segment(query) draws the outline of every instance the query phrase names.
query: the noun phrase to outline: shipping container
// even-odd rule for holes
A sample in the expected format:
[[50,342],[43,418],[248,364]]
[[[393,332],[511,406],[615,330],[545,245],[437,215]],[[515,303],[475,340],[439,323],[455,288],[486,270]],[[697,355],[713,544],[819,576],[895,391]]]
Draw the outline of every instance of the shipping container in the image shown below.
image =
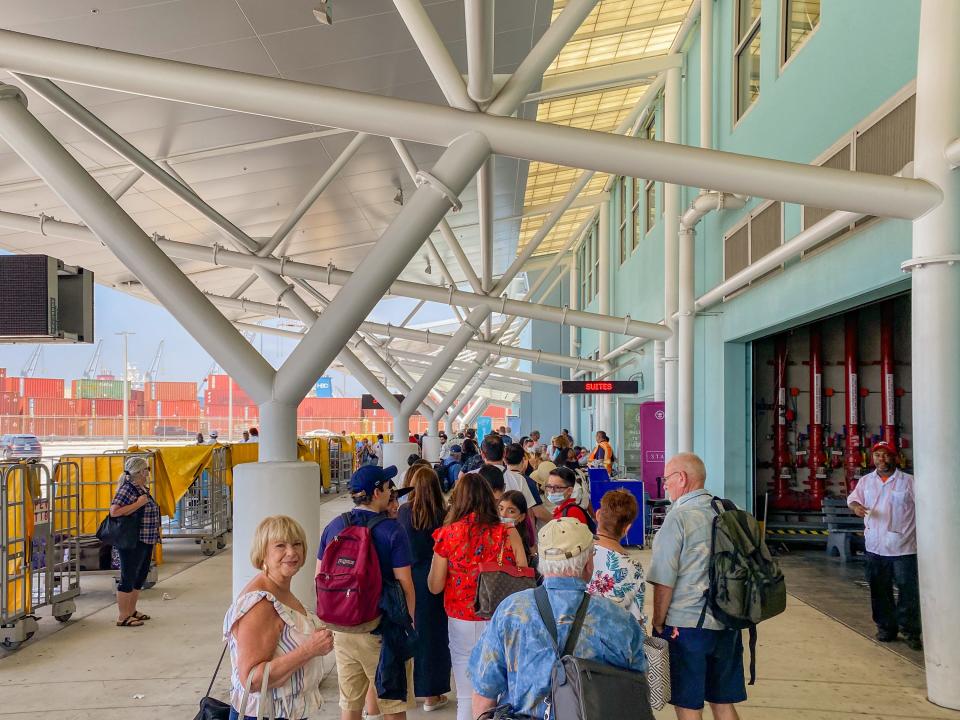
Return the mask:
[[18,394],[11,392],[0,391],[0,415],[15,415],[19,414],[19,403],[20,399]]
[[187,418],[191,417],[196,418],[200,416],[200,406],[199,402],[195,400],[187,401],[165,400],[146,400],[144,403],[144,416],[158,418],[166,417],[177,418]]
[[[236,419],[256,419],[259,414],[259,408],[255,405],[239,405],[233,404],[233,417]],[[203,415],[208,418],[225,418],[229,417],[229,405],[225,404],[204,405]]]
[[321,418],[360,418],[361,403],[359,398],[306,398],[298,405],[298,417]]
[[24,397],[39,397],[64,398],[64,383],[63,379],[46,378],[8,377],[3,380],[2,391],[15,392]]
[[110,399],[121,400],[123,397],[123,382],[118,380],[86,379],[77,379],[72,382],[72,395],[73,399]]
[[7,372],[6,368],[0,368],[0,379],[5,378],[6,378],[7,374]]
[[197,384],[194,382],[154,382],[144,384],[145,401],[197,401]]
[[21,397],[19,404],[18,414],[34,417],[72,417],[76,415],[76,404],[74,400],[62,398],[40,397]]
[[146,399],[144,390],[129,390],[129,399],[131,402],[140,403],[142,404]]

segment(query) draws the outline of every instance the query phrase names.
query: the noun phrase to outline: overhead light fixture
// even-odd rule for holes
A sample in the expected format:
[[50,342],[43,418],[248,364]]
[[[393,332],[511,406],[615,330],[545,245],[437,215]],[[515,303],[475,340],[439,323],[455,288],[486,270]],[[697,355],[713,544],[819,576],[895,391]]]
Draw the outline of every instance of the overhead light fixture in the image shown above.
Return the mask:
[[425,274],[430,275],[432,271],[429,255],[424,255],[422,256],[425,261],[425,268],[424,270]]
[[316,19],[320,24],[329,25],[333,25],[333,15],[332,8],[333,0],[320,0],[316,8],[314,8],[313,13]]
[[404,198],[403,191],[402,187],[398,187],[395,195],[393,201],[396,205],[403,206],[404,204]]

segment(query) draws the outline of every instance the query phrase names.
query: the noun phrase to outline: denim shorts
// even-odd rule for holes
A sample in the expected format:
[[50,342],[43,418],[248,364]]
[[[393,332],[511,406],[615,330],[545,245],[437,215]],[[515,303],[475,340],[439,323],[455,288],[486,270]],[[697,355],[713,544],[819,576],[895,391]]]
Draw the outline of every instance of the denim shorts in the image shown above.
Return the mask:
[[703,708],[705,703],[730,704],[742,702],[747,699],[744,677],[742,639],[740,630],[714,630],[699,628],[678,628],[678,637],[672,638],[674,628],[668,625],[658,637],[668,640],[671,677],[671,704],[678,707],[697,710]]

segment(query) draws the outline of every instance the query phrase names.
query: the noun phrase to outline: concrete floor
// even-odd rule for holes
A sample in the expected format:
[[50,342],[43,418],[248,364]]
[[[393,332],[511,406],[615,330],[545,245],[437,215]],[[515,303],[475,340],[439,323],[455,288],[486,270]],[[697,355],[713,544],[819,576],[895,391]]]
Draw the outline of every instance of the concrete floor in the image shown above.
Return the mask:
[[[188,540],[168,544],[167,557],[173,562],[163,567],[158,585],[145,593],[140,607],[155,618],[142,628],[116,628],[116,607],[110,603],[110,579],[100,576],[82,578],[85,594],[76,617],[63,627],[46,617],[41,622],[41,634],[14,653],[0,654],[0,718],[47,718],[55,720],[155,720],[159,717],[192,718],[219,656],[221,619],[230,601],[230,552],[203,559]],[[783,720],[814,720],[918,718],[960,718],[960,712],[947,711],[925,701],[923,669],[795,597],[790,597],[787,612],[761,627],[758,657],[758,680],[739,712],[744,719]],[[319,718],[338,718],[336,680],[332,674],[322,685],[327,702]],[[349,506],[346,498],[331,495],[320,508],[324,523]],[[453,705],[426,717],[419,709],[409,717],[442,720],[456,717]],[[214,694],[225,695],[227,674],[223,672]],[[674,717],[669,708],[657,714],[658,719]],[[641,552],[647,566],[650,554]]]

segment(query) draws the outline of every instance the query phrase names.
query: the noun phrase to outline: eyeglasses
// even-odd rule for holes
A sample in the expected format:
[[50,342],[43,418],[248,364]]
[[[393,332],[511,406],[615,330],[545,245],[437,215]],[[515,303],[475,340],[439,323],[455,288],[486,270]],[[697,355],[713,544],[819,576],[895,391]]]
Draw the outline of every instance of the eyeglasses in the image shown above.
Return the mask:
[[548,491],[554,491],[558,492],[566,490],[569,486],[561,485],[545,485],[544,488]]
[[685,471],[676,471],[674,472],[669,474],[665,476],[662,479],[664,486],[668,480],[674,476],[679,475],[683,475]]

